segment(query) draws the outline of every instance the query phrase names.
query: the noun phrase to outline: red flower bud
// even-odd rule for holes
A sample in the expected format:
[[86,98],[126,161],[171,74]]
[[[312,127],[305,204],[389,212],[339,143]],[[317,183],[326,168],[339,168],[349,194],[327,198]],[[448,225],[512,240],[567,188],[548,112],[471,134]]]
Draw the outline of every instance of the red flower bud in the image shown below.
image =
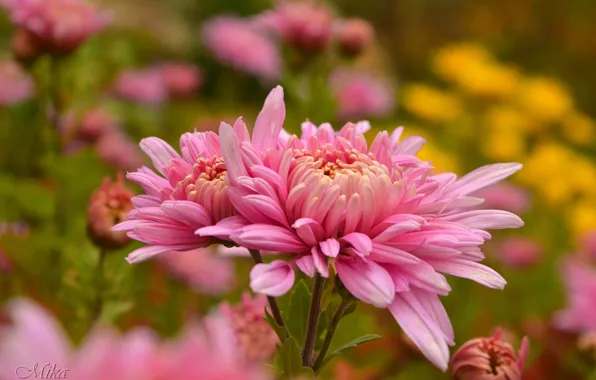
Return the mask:
[[359,54],[372,44],[374,36],[374,31],[371,25],[364,20],[356,18],[344,20],[339,26],[337,32],[337,36],[341,52],[347,55],[351,56]]

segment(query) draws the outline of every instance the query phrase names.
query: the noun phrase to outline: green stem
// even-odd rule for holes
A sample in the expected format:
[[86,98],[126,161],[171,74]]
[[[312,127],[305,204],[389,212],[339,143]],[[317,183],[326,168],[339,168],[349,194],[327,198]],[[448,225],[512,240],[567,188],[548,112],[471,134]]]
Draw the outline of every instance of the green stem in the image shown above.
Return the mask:
[[317,272],[315,275],[312,296],[310,305],[308,322],[305,340],[302,352],[302,364],[306,367],[312,367],[312,365],[317,328],[319,317],[321,310],[321,302],[324,285],[324,278]]
[[321,367],[324,362],[326,355],[330,346],[336,329],[341,319],[345,313],[347,309],[352,303],[354,301],[342,299],[341,303],[336,311],[333,316],[330,324],[327,329],[323,344],[321,348],[318,356],[313,367],[312,367],[315,373],[319,371]]
[[[288,338],[290,335],[285,323],[278,304],[275,297],[270,296],[266,296],[270,307],[271,313],[275,321],[285,334],[281,338],[282,340]],[[259,264],[263,263],[263,260],[259,250],[249,249],[252,258],[255,264]]]
[[93,312],[91,321],[93,325],[96,321],[100,318],[103,307],[103,296],[105,284],[104,269],[106,258],[108,251],[106,248],[101,248],[99,252],[96,277],[97,285],[97,290],[95,304],[93,308]]

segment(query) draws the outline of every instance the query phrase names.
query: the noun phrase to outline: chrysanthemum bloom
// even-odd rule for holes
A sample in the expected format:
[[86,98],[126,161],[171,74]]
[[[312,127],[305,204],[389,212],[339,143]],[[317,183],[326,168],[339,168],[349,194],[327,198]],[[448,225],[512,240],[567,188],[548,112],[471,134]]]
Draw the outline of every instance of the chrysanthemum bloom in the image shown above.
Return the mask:
[[153,105],[158,105],[167,100],[168,94],[163,78],[159,71],[151,68],[142,70],[127,70],[121,73],[116,79],[114,85],[114,90],[117,96],[121,98],[132,102]]
[[339,22],[336,28],[336,37],[339,44],[339,47],[342,52],[347,55],[358,55],[372,44],[374,37],[374,31],[370,23],[362,19],[356,18],[351,18]]
[[526,212],[531,206],[531,195],[528,190],[508,182],[504,182],[485,188],[473,195],[485,199],[483,206],[491,208],[496,208],[518,213]]
[[596,304],[596,270],[585,263],[574,258],[569,258],[563,264],[563,280],[565,285],[567,297],[567,308],[555,314],[554,321],[555,326],[563,330],[581,333],[596,332]]
[[34,88],[34,84],[32,79],[22,71],[22,70],[15,62],[9,61],[0,61],[0,107],[8,106],[28,99],[33,96]]
[[270,81],[278,79],[282,72],[282,59],[278,48],[273,41],[250,21],[228,16],[223,16],[207,21],[203,26],[201,34],[205,45],[217,60],[226,65],[230,66],[239,71],[253,75],[263,80]]
[[455,380],[521,380],[523,368],[529,349],[529,342],[526,336],[522,341],[520,350],[517,354],[511,345],[501,340],[501,331],[497,330],[493,336],[489,338],[475,338],[465,343],[454,355],[451,362],[452,366],[452,372]]
[[126,215],[133,207],[131,200],[133,194],[131,190],[125,187],[123,176],[119,176],[114,184],[109,178],[105,178],[100,187],[92,193],[88,206],[87,223],[88,232],[89,236],[97,246],[105,248],[119,248],[125,246],[130,240],[126,233],[121,231],[113,231],[112,227],[119,223],[127,220]]
[[90,37],[106,27],[111,19],[105,14],[99,11],[96,6],[81,0],[1,0],[0,4],[8,10],[13,23],[28,30],[38,39],[40,46],[51,53],[60,54],[66,54],[71,52]]
[[331,76],[330,83],[338,104],[338,117],[345,120],[353,118],[372,117],[381,117],[386,116],[393,110],[395,101],[394,90],[387,82],[377,78],[367,73],[345,69],[337,69]]
[[219,308],[220,313],[230,319],[230,322],[235,331],[237,340],[248,360],[261,361],[266,361],[270,359],[275,355],[276,347],[279,342],[279,338],[273,329],[265,320],[265,309],[267,306],[267,300],[265,296],[259,295],[253,297],[248,293],[244,293],[240,302],[233,306],[227,303],[221,304]]
[[[336,135],[328,124],[317,128],[311,124],[304,127],[302,140],[292,136],[283,147],[263,151],[238,137],[230,126],[224,125],[220,128],[221,147],[231,185],[227,195],[237,211],[252,223],[233,233],[230,238],[242,247],[294,254],[294,263],[305,273],[312,276],[316,272],[325,277],[329,274],[328,263],[332,263],[344,285],[356,298],[380,308],[389,308],[398,322],[427,357],[440,368],[446,369],[449,355],[448,344],[453,342],[453,332],[447,315],[437,296],[449,294],[450,288],[442,272],[472,279],[493,288],[504,288],[505,280],[491,269],[479,263],[484,257],[479,248],[491,235],[484,229],[520,227],[523,223],[515,214],[497,210],[473,210],[483,200],[468,195],[507,177],[521,168],[520,164],[496,164],[483,167],[459,179],[453,174],[430,175],[432,167],[415,156],[425,140],[414,136],[400,141],[402,127],[389,136],[386,131],[379,133],[370,148],[354,124],[348,123]],[[276,261],[255,266],[251,274],[251,286],[256,292],[279,296],[291,288],[293,276],[291,262]],[[280,136],[281,125],[264,124],[255,126],[254,135]],[[198,232],[207,235],[210,231]]]
[[[82,380],[174,379],[193,379],[216,380],[223,379],[246,380],[262,380],[271,378],[261,367],[245,360],[236,340],[234,331],[226,318],[219,316],[209,316],[200,323],[186,325],[178,339],[173,341],[163,341],[151,330],[140,328],[122,334],[109,327],[95,327],[79,348],[74,348],[56,320],[39,306],[28,300],[11,301],[8,311],[14,323],[1,330],[0,351],[0,372],[3,380],[14,380],[32,377],[34,369],[40,374],[43,369],[45,378],[56,378]],[[55,377],[49,377],[53,372]]]
[[109,130],[100,137],[95,144],[95,148],[100,158],[108,164],[122,171],[127,171],[136,170],[144,164],[144,160],[137,145],[132,142],[129,136],[128,136],[118,129],[112,129],[114,130]]
[[168,62],[158,65],[156,69],[160,72],[165,88],[170,96],[176,98],[186,98],[193,95],[203,82],[203,73],[198,67],[188,64],[176,62]]
[[232,289],[236,283],[235,273],[233,261],[227,258],[217,255],[214,249],[210,248],[201,248],[193,250],[180,252],[176,251],[168,252],[159,256],[166,269],[177,277],[188,284],[192,289],[201,294],[216,295],[220,295]]
[[521,269],[533,266],[541,260],[543,250],[541,244],[536,239],[525,236],[513,236],[505,239],[500,245],[498,249],[498,259],[509,267]]
[[258,25],[279,36],[285,43],[307,52],[318,52],[322,51],[328,47],[333,37],[333,15],[329,8],[322,4],[315,1],[307,0],[303,1],[281,1],[274,10],[268,11],[258,17],[256,21]]
[[[229,240],[229,234],[238,227],[246,224],[247,220],[238,215],[229,198],[228,191],[229,183],[227,165],[224,161],[220,147],[219,137],[214,132],[196,132],[183,134],[180,139],[181,155],[164,141],[155,137],[143,139],[139,145],[151,159],[160,176],[147,167],[142,167],[136,172],[128,173],[127,178],[139,184],[147,194],[132,198],[135,209],[127,215],[130,220],[115,227],[116,230],[127,230],[130,237],[150,245],[132,252],[128,257],[129,263],[138,262],[167,251],[182,251],[205,247],[222,240]],[[281,128],[285,113],[282,88],[276,88],[269,95],[255,123],[255,128],[261,130],[260,134],[253,134],[252,142],[257,151],[277,147],[277,137],[268,132],[272,128]],[[248,141],[249,133],[243,121],[240,117],[234,124],[233,131],[236,137],[244,141]],[[194,233],[200,229],[212,236],[202,236]]]

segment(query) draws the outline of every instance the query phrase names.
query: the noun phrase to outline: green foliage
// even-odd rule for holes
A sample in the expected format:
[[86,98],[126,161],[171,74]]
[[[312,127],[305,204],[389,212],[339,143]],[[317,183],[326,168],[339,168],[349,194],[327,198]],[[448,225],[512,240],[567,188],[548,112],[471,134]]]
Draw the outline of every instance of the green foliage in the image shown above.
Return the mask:
[[296,340],[292,336],[283,341],[278,347],[276,361],[280,370],[283,374],[283,379],[290,379],[296,376],[305,376],[306,379],[314,379],[314,374],[312,369],[302,366],[302,359],[299,346]]
[[363,336],[356,338],[348,342],[343,344],[335,350],[326,356],[321,367],[325,366],[332,360],[336,357],[342,354],[347,349],[356,347],[364,343],[381,338],[381,335],[372,334],[368,334]]
[[294,287],[291,293],[290,301],[288,310],[285,314],[287,327],[291,334],[299,345],[302,346],[305,337],[309,312],[311,293],[304,280],[300,280]]

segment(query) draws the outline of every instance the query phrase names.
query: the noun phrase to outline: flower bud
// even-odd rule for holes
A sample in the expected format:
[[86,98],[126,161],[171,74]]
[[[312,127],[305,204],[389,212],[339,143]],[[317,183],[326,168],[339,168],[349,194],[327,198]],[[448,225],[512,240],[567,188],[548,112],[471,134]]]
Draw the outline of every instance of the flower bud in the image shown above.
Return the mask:
[[188,64],[172,62],[165,63],[158,67],[158,69],[161,74],[164,85],[169,95],[174,98],[182,99],[192,97],[203,82],[203,72],[198,68]]
[[290,2],[282,3],[277,12],[278,22],[278,30],[285,42],[303,51],[312,53],[324,51],[331,43],[333,28],[333,16],[330,10],[326,7],[313,1],[304,1],[300,2]]
[[121,222],[127,220],[126,215],[133,207],[131,200],[134,193],[124,186],[124,179],[122,175],[119,175],[116,182],[112,184],[110,178],[105,178],[101,186],[91,195],[88,210],[88,225],[87,223],[88,234],[92,241],[99,247],[110,249],[120,248],[126,245],[130,240],[125,231],[112,231],[112,227]]
[[79,127],[77,131],[77,138],[88,143],[95,143],[105,134],[113,130],[117,129],[117,125],[118,123],[115,117],[106,111],[100,108],[93,108],[85,113],[81,118]]
[[339,47],[342,53],[349,56],[357,55],[361,53],[372,44],[374,36],[374,31],[371,25],[363,19],[355,18],[344,20],[339,26],[337,32],[337,38],[339,43]]
[[510,344],[500,340],[502,332],[499,328],[492,337],[486,338],[475,338],[465,343],[452,357],[451,362],[453,378],[456,380],[522,380],[522,375],[523,365],[529,350],[529,342],[526,336],[523,340],[518,354],[517,355]]
[[43,52],[38,38],[30,31],[24,28],[20,28],[15,33],[11,41],[11,49],[15,59],[25,65],[33,63]]

